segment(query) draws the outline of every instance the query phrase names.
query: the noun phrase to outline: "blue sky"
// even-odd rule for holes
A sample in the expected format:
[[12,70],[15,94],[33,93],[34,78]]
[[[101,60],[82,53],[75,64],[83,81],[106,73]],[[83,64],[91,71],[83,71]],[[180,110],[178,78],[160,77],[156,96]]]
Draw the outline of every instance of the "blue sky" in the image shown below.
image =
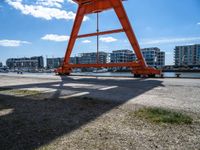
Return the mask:
[[[42,55],[45,57],[63,57],[64,55],[77,8],[77,5],[71,2],[71,0],[0,0],[0,62],[5,63],[6,59],[12,57],[25,57]],[[124,5],[141,47],[141,48],[152,47],[157,47],[166,52],[166,64],[173,64],[173,50],[176,45],[195,44],[200,43],[200,0],[129,0],[123,3]],[[116,49],[132,49],[124,33],[116,34],[101,36],[100,41],[100,50],[103,51],[110,52]],[[118,20],[112,9],[100,14],[100,29],[101,31],[121,28]],[[96,51],[96,40],[95,36],[90,38],[82,39],[77,40],[72,55],[73,56],[79,53]],[[96,15],[87,15],[84,19],[80,32],[80,34],[85,33],[95,32],[96,22]]]

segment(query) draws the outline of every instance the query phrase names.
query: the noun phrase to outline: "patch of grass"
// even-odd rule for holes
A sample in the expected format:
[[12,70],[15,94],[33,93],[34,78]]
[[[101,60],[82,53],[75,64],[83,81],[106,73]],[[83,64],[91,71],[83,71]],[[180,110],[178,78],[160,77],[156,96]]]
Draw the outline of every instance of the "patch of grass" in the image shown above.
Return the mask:
[[137,117],[144,118],[152,122],[158,123],[162,123],[179,124],[191,124],[193,120],[192,118],[188,116],[178,112],[170,111],[172,110],[167,110],[160,108],[143,108],[135,112],[135,114]]
[[21,90],[14,89],[10,90],[7,90],[2,93],[5,94],[12,94],[22,96],[20,95],[25,96],[32,95],[36,95],[42,93],[40,91],[32,90]]
[[90,130],[89,129],[85,129],[84,132],[89,133],[90,133]]

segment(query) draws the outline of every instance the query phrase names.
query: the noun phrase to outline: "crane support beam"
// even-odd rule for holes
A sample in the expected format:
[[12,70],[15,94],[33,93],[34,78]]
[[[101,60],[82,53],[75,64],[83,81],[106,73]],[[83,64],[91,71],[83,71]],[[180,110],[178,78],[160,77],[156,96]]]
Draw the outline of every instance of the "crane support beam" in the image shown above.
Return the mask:
[[124,29],[116,29],[116,30],[102,31],[104,32],[92,33],[88,34],[78,35],[77,38],[82,38],[95,36],[99,35],[103,35],[117,33],[124,32]]
[[[78,8],[75,19],[74,23],[66,51],[66,52],[62,66],[56,70],[56,73],[61,74],[65,74],[69,75],[72,69],[72,68],[93,67],[99,68],[102,67],[130,67],[132,68],[132,72],[133,74],[144,75],[150,75],[161,74],[161,71],[147,65],[146,62],[143,57],[140,47],[133,29],[129,20],[122,2],[124,0],[72,0],[78,4]],[[126,35],[136,55],[138,61],[134,62],[123,63],[105,64],[98,63],[96,64],[70,64],[70,56],[72,52],[75,42],[77,38],[83,38],[93,36],[105,35],[106,34],[120,33],[121,32],[125,32]],[[117,16],[122,26],[122,29],[112,30],[108,31],[98,32],[100,30],[97,30],[97,33],[93,33],[81,35],[78,35],[79,31],[85,15],[95,13],[99,13],[109,9],[113,9]]]
[[67,49],[66,48],[66,53],[64,59],[64,64],[68,63],[66,64],[68,64],[70,60],[70,56],[76,40],[77,38],[78,33],[82,22],[84,17],[85,9],[85,7],[79,6],[76,17],[74,23],[70,37]]
[[125,63],[114,63],[100,64],[69,64],[68,66],[71,68],[89,68],[87,67],[92,68],[92,67],[95,68],[103,68],[101,67],[105,68],[120,67],[140,67],[140,65],[136,62],[129,62]]

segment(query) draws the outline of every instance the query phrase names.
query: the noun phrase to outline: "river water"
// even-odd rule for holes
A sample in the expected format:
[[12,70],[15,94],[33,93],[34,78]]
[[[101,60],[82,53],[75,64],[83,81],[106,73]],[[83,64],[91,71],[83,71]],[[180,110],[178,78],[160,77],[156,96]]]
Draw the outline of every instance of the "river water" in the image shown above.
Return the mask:
[[[82,75],[97,76],[120,76],[131,77],[134,75],[128,72],[118,73],[119,72],[115,73],[111,72],[99,73],[86,72],[82,72],[80,73],[72,73],[72,75]],[[180,72],[177,74],[180,74],[180,77],[189,78],[200,78],[200,73],[190,73]],[[165,72],[163,73],[164,77],[176,77],[176,74],[178,73],[174,72]]]

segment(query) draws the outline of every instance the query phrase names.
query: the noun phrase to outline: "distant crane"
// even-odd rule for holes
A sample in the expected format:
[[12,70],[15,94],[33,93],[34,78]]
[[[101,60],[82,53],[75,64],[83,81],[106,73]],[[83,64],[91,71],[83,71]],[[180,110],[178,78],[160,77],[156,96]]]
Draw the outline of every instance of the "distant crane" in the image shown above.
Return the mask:
[[[152,77],[154,77],[156,74],[159,75],[161,74],[161,71],[156,69],[152,67],[147,66],[146,62],[145,61],[141,52],[139,44],[132,28],[129,20],[123,5],[121,2],[125,0],[72,0],[75,2],[79,5],[74,23],[70,37],[68,45],[64,59],[64,61],[61,67],[55,70],[56,73],[60,75],[70,75],[71,72],[73,68],[85,68],[89,67],[100,68],[105,67],[103,68],[118,67],[128,67],[132,68],[132,72],[134,76],[139,77],[142,75]],[[100,64],[98,59],[99,59],[98,53],[99,51],[99,36],[109,34],[119,33],[124,31],[137,57],[137,61],[121,63],[112,63]],[[76,39],[79,38],[91,37],[92,36],[97,36],[97,63],[95,64],[71,64],[69,63],[70,59],[70,56],[72,52]],[[114,9],[115,12],[122,26],[122,28],[108,31],[99,32],[99,25],[98,27],[99,22],[98,17],[99,13],[109,9]],[[80,27],[84,17],[84,15],[91,14],[96,12],[97,16],[97,32],[95,33],[86,34],[82,35],[78,35]]]

